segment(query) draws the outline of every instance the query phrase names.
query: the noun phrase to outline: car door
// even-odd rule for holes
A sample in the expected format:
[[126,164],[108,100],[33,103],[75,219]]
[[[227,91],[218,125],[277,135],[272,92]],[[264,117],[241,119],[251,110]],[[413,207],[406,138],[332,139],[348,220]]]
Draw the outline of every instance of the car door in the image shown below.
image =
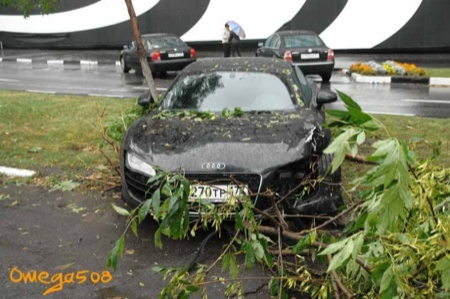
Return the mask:
[[[129,59],[127,59],[129,67],[134,68],[132,69],[140,68],[140,63],[139,58],[137,52],[137,46],[135,42],[133,41],[128,51],[127,50],[128,58]],[[144,44],[144,41],[143,42]]]
[[276,35],[274,34],[267,38],[266,40],[261,48],[257,49],[257,56],[266,57],[272,57],[272,52],[270,46],[272,42]]
[[271,42],[270,47],[271,51],[271,55],[268,57],[273,57],[278,58],[283,57],[282,53],[280,52],[281,40],[280,36],[277,34],[276,34]]

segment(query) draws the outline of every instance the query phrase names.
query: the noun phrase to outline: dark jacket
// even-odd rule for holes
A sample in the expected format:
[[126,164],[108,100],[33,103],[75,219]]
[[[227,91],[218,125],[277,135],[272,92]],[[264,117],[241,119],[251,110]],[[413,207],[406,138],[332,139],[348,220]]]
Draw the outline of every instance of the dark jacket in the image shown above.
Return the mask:
[[240,42],[240,37],[232,30],[230,30],[230,33],[229,42],[235,43]]

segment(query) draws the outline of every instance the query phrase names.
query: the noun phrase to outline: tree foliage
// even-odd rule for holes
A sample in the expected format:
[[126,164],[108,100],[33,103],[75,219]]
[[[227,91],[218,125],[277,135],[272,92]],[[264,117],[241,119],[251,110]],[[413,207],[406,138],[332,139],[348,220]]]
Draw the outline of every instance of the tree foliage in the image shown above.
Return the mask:
[[57,7],[60,4],[61,0],[0,0],[0,7],[8,7],[16,9],[22,13],[26,18],[33,12],[38,12],[42,14],[48,14],[54,12]]
[[[162,247],[161,235],[176,239],[185,238],[206,227],[218,231],[224,227],[231,232],[231,240],[211,265],[197,265],[192,262],[181,268],[153,268],[169,281],[160,293],[161,298],[189,298],[191,294],[200,292],[202,297],[207,298],[207,285],[214,283],[227,284],[225,296],[245,296],[240,272],[259,264],[271,271],[266,280],[270,295],[279,298],[287,298],[293,294],[306,293],[315,298],[450,298],[450,245],[448,239],[450,235],[450,169],[435,167],[433,161],[437,156],[438,150],[428,159],[418,160],[409,148],[415,145],[390,137],[367,144],[366,136],[374,136],[383,126],[348,96],[338,92],[345,105],[347,111],[327,111],[330,117],[328,126],[336,132],[334,140],[325,152],[334,154],[335,158],[332,164],[332,171],[337,170],[349,152],[354,158],[364,145],[373,148],[366,160],[372,163],[371,168],[347,186],[346,194],[350,194],[346,208],[339,214],[324,222],[313,221],[309,229],[298,231],[286,225],[286,219],[280,211],[280,201],[274,200],[272,208],[264,211],[256,209],[248,197],[233,198],[227,204],[217,205],[201,200],[191,203],[189,199],[189,183],[182,173],[166,173],[161,171],[148,182],[153,193],[150,198],[128,215],[128,227],[137,234],[137,225],[150,214],[160,225],[154,237],[157,247]],[[108,264],[114,268],[125,241],[122,235],[109,255]],[[328,225],[344,218],[346,223],[344,228],[338,232],[329,230]],[[211,277],[210,272],[218,264],[229,273],[221,277]],[[195,208],[203,216],[189,225],[189,211]],[[232,226],[227,225],[225,220],[231,220]],[[270,198],[271,192],[263,194]]]

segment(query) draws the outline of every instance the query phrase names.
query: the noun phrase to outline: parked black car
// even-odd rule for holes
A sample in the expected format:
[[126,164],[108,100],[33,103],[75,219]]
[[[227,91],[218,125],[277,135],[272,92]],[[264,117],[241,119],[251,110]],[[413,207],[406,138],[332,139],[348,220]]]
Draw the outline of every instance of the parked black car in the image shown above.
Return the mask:
[[281,58],[295,65],[299,66],[305,75],[312,74],[317,74],[321,76],[323,81],[327,82],[330,80],[335,63],[334,58],[334,51],[326,46],[319,36],[315,32],[309,31],[297,31],[283,31],[277,32],[272,35],[263,43],[258,44],[259,47],[256,52],[256,56]]
[[[174,71],[181,70],[189,64],[196,61],[196,51],[178,37],[172,34],[159,33],[157,34],[147,34],[141,36],[144,47],[147,52],[147,57],[152,73],[161,75],[165,75],[167,71]],[[120,54],[120,63],[124,73],[128,73],[131,68],[141,72],[141,67],[137,52],[137,47],[134,41],[129,45],[125,45]]]
[[[184,170],[186,176],[192,183],[192,198],[205,198],[215,203],[223,202],[227,196],[220,190],[246,190],[256,194],[271,189],[279,196],[284,196],[299,185],[305,178],[317,178],[326,174],[333,157],[322,152],[330,142],[330,132],[323,128],[325,114],[321,109],[323,105],[338,100],[334,92],[318,89],[311,79],[305,78],[300,69],[280,59],[258,58],[212,58],[195,62],[181,71],[163,98],[158,109],[135,121],[126,132],[121,149],[122,197],[126,202],[136,205],[152,195],[146,183],[155,173],[155,167],[168,171]],[[335,213],[341,203],[340,182],[340,172],[336,172],[312,187],[303,198],[298,197],[305,189],[305,185],[289,195],[286,210],[295,213]],[[177,112],[185,110],[211,112],[217,117],[201,120],[177,116]],[[271,201],[265,197],[253,196],[256,207],[266,208]],[[224,117],[224,111],[233,111],[237,108],[244,113],[239,117]],[[142,105],[153,100],[147,94],[139,98]],[[239,181],[244,185],[241,189],[234,185]],[[219,180],[222,187],[217,187]],[[171,117],[169,111],[175,112]]]

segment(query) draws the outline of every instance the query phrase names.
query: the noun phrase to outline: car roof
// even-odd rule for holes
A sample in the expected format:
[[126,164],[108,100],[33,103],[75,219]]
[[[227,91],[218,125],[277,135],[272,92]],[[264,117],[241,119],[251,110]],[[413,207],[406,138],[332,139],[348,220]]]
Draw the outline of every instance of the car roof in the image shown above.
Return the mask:
[[298,35],[319,35],[316,32],[307,30],[292,30],[288,31],[283,31],[275,32],[281,36]]
[[251,72],[270,73],[279,75],[282,74],[289,75],[292,71],[292,65],[281,59],[258,57],[241,57],[239,58],[211,58],[199,60],[187,66],[182,72],[185,73],[196,73],[216,71],[221,71],[228,72],[232,71],[243,72]]

